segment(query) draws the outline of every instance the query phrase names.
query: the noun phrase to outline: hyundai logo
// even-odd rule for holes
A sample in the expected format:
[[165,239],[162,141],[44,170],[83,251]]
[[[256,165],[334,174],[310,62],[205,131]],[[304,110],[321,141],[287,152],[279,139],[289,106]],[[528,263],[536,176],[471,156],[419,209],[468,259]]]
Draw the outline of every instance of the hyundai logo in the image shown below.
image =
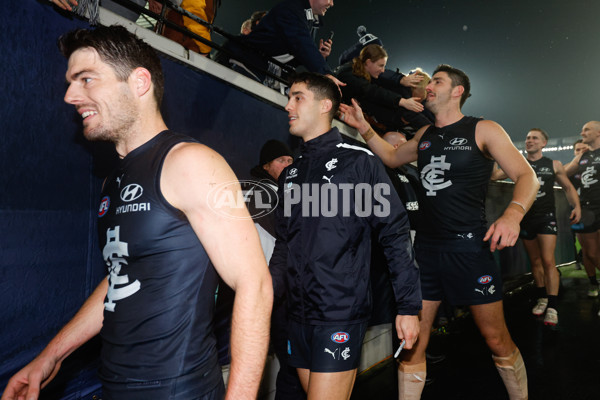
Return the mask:
[[464,138],[453,138],[449,143],[454,146],[461,146],[467,144],[468,140]]
[[297,168],[292,168],[291,170],[290,168],[288,175],[292,176],[297,174],[298,171]]
[[120,196],[121,200],[125,201],[126,202],[130,202],[139,198],[143,193],[143,189],[140,185],[136,184],[130,184],[125,187],[121,190]]

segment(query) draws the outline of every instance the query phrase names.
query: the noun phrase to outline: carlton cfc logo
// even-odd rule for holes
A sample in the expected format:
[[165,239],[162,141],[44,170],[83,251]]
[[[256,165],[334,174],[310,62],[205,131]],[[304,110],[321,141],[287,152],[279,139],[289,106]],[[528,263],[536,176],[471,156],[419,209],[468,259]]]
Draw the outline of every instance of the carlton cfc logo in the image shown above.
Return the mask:
[[424,150],[428,149],[431,145],[431,142],[429,141],[425,141],[419,144],[419,150]]
[[339,331],[341,332],[337,332],[331,335],[331,340],[336,343],[341,344],[348,342],[350,338],[350,336],[348,333]]
[[490,283],[493,279],[492,276],[488,275],[484,275],[479,278],[478,281],[481,284],[486,284]]
[[98,213],[98,217],[103,217],[107,212],[109,208],[110,204],[110,198],[107,196],[105,196],[101,201]]

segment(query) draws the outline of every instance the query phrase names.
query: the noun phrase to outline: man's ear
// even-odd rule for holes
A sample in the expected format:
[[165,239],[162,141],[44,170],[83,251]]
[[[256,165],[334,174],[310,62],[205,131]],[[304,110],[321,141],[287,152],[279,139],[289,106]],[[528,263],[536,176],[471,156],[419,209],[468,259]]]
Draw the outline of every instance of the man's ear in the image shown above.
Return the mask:
[[323,99],[325,100],[321,100],[321,112],[324,114],[328,114],[331,110],[333,105],[332,100],[328,99]]
[[463,94],[465,89],[464,88],[462,85],[458,85],[452,89],[453,95],[457,97],[462,97]]
[[139,67],[132,71],[131,77],[133,88],[138,97],[142,97],[149,93],[152,85],[151,75],[147,68]]

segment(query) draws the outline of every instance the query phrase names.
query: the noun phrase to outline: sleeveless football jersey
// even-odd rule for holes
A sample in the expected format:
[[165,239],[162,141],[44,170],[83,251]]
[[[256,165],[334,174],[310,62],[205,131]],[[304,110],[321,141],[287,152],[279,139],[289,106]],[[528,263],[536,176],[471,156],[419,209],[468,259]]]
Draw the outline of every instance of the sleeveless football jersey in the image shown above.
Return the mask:
[[540,185],[536,198],[531,208],[527,214],[530,215],[535,215],[551,213],[555,213],[554,191],[555,173],[552,159],[545,157],[543,157],[538,160],[534,161],[527,160],[536,174]]
[[579,162],[578,174],[581,176],[580,191],[580,197],[581,205],[594,209],[600,209],[600,185],[599,181],[600,177],[600,148],[593,151],[588,151],[583,154]]
[[107,381],[120,382],[130,379],[150,380],[176,377],[213,364],[217,369],[215,340],[212,331],[212,323],[217,275],[204,249],[184,214],[167,203],[161,192],[160,177],[164,159],[172,147],[179,143],[194,141],[188,137],[164,131],[126,156],[105,182],[98,217],[100,246],[109,274],[109,286],[104,305],[104,320],[102,330],[101,378]]
[[419,203],[421,214],[421,222],[417,237],[421,239],[450,240],[463,240],[481,246],[481,239],[486,230],[485,199],[493,165],[493,161],[485,157],[479,149],[475,140],[475,128],[480,119],[466,116],[455,123],[441,128],[430,126],[420,139],[418,149],[418,168],[421,180],[419,191]]

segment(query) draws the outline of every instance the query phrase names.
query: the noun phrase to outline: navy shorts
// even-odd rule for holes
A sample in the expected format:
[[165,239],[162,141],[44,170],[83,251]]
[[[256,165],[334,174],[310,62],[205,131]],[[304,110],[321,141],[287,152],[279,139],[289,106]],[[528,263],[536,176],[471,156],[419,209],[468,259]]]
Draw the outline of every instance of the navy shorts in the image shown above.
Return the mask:
[[557,235],[557,222],[554,213],[546,213],[537,215],[527,216],[521,221],[520,228],[521,228],[520,235],[521,238],[527,240],[534,240],[538,234],[551,235]]
[[582,212],[582,216],[580,222],[577,224],[571,225],[572,230],[577,233],[593,233],[600,230],[600,208],[591,208],[588,206],[582,204],[581,208]]
[[416,259],[420,269],[421,291],[424,300],[439,301],[443,300],[453,305],[474,305],[492,303],[502,299],[502,282],[500,269],[487,246],[471,251],[454,252],[450,251],[437,251],[429,247],[423,247],[417,246],[415,249]]
[[135,380],[131,380],[127,382],[118,383],[103,381],[103,400],[146,400],[150,399],[163,400],[222,400],[225,396],[225,389],[220,368],[212,366],[209,369],[201,370],[179,377],[161,380],[139,381]]
[[358,368],[362,346],[368,323],[329,325],[313,325],[299,323],[290,319],[289,324],[289,331],[288,352],[290,356],[289,365],[295,368],[307,369],[313,372],[339,372],[351,370]]

